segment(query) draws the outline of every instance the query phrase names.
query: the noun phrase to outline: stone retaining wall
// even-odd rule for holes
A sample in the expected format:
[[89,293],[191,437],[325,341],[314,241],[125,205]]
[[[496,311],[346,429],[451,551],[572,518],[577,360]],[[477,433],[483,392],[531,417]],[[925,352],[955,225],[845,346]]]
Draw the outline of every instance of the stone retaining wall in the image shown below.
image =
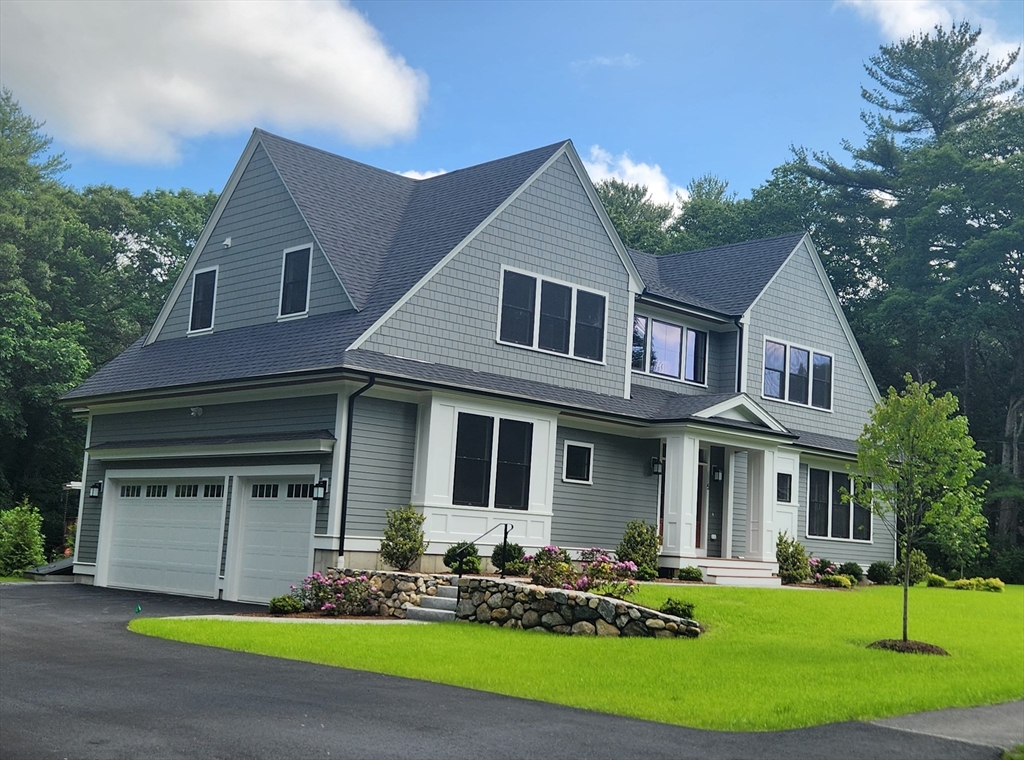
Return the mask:
[[457,620],[514,628],[568,635],[647,637],[669,638],[698,636],[702,629],[696,621],[675,617],[620,600],[588,593],[553,589],[514,582],[480,578],[461,578],[458,582]]
[[436,596],[438,586],[450,586],[455,577],[447,575],[431,575],[386,571],[369,571],[354,569],[331,569],[331,573],[354,578],[366,577],[367,581],[377,590],[372,596],[372,610],[374,614],[386,617],[406,618],[405,610],[412,606],[421,606],[420,601],[421,596]]

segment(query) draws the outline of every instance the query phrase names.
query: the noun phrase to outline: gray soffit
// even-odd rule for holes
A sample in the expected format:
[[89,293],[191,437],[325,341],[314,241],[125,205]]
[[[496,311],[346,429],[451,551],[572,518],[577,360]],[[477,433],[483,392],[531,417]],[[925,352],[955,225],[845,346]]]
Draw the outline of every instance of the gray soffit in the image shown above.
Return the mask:
[[172,448],[177,447],[225,446],[260,443],[313,440],[335,441],[335,436],[328,430],[237,435],[137,440],[115,440],[92,446],[87,449],[90,453],[119,449]]
[[645,282],[645,293],[700,309],[735,317],[741,316],[758,296],[806,234],[799,232],[775,237],[694,251],[669,254],[655,255],[633,250],[628,252]]
[[857,452],[857,446],[856,441],[810,432],[795,430],[791,431],[799,437],[793,444],[799,447],[856,456]]

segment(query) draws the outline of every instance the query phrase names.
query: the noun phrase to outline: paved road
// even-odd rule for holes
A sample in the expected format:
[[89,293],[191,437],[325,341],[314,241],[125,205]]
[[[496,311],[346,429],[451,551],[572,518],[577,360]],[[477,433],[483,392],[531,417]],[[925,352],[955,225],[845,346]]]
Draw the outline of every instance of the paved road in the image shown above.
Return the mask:
[[69,585],[19,584],[0,586],[0,756],[6,760],[57,758],[403,758],[486,759],[517,758],[702,758],[864,759],[995,760],[1002,754],[997,749],[862,723],[847,723],[765,734],[713,732],[668,726],[424,682],[193,646],[135,635],[124,628],[139,603],[144,615],[211,614],[244,609],[245,605]]

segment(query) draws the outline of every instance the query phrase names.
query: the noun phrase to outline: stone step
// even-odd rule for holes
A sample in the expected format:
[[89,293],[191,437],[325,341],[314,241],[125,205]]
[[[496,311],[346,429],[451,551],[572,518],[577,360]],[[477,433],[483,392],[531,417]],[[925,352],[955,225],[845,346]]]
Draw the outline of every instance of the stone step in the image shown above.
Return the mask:
[[421,607],[410,606],[406,611],[406,620],[433,622],[447,622],[455,620],[455,614],[454,610],[433,609]]
[[710,584],[725,586],[750,587],[781,587],[781,581],[778,577],[722,576],[706,575],[706,582]]
[[420,597],[420,604],[422,608],[441,610],[455,611],[457,603],[456,599],[451,597],[433,596],[424,595]]
[[703,564],[697,566],[707,575],[712,575],[720,577],[730,576],[739,577],[763,577],[770,578],[773,574],[771,568],[767,567],[762,568],[722,567],[710,567]]
[[458,599],[458,587],[453,585],[454,586],[436,586],[437,595],[435,596],[453,599]]
[[758,571],[763,570],[767,570],[772,573],[778,572],[778,563],[752,560],[724,559],[707,557],[709,558],[702,557],[693,559],[692,564],[704,568],[740,568]]

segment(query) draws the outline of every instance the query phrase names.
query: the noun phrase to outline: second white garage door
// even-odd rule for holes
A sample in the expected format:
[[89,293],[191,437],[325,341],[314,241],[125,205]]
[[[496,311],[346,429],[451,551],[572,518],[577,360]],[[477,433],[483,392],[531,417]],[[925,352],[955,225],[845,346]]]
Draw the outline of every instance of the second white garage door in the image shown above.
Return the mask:
[[267,602],[272,597],[288,593],[291,585],[298,585],[311,570],[312,560],[312,537],[315,515],[315,503],[310,496],[311,482],[261,481],[247,483],[244,488],[245,502],[239,526],[241,531],[238,594],[239,601]]

